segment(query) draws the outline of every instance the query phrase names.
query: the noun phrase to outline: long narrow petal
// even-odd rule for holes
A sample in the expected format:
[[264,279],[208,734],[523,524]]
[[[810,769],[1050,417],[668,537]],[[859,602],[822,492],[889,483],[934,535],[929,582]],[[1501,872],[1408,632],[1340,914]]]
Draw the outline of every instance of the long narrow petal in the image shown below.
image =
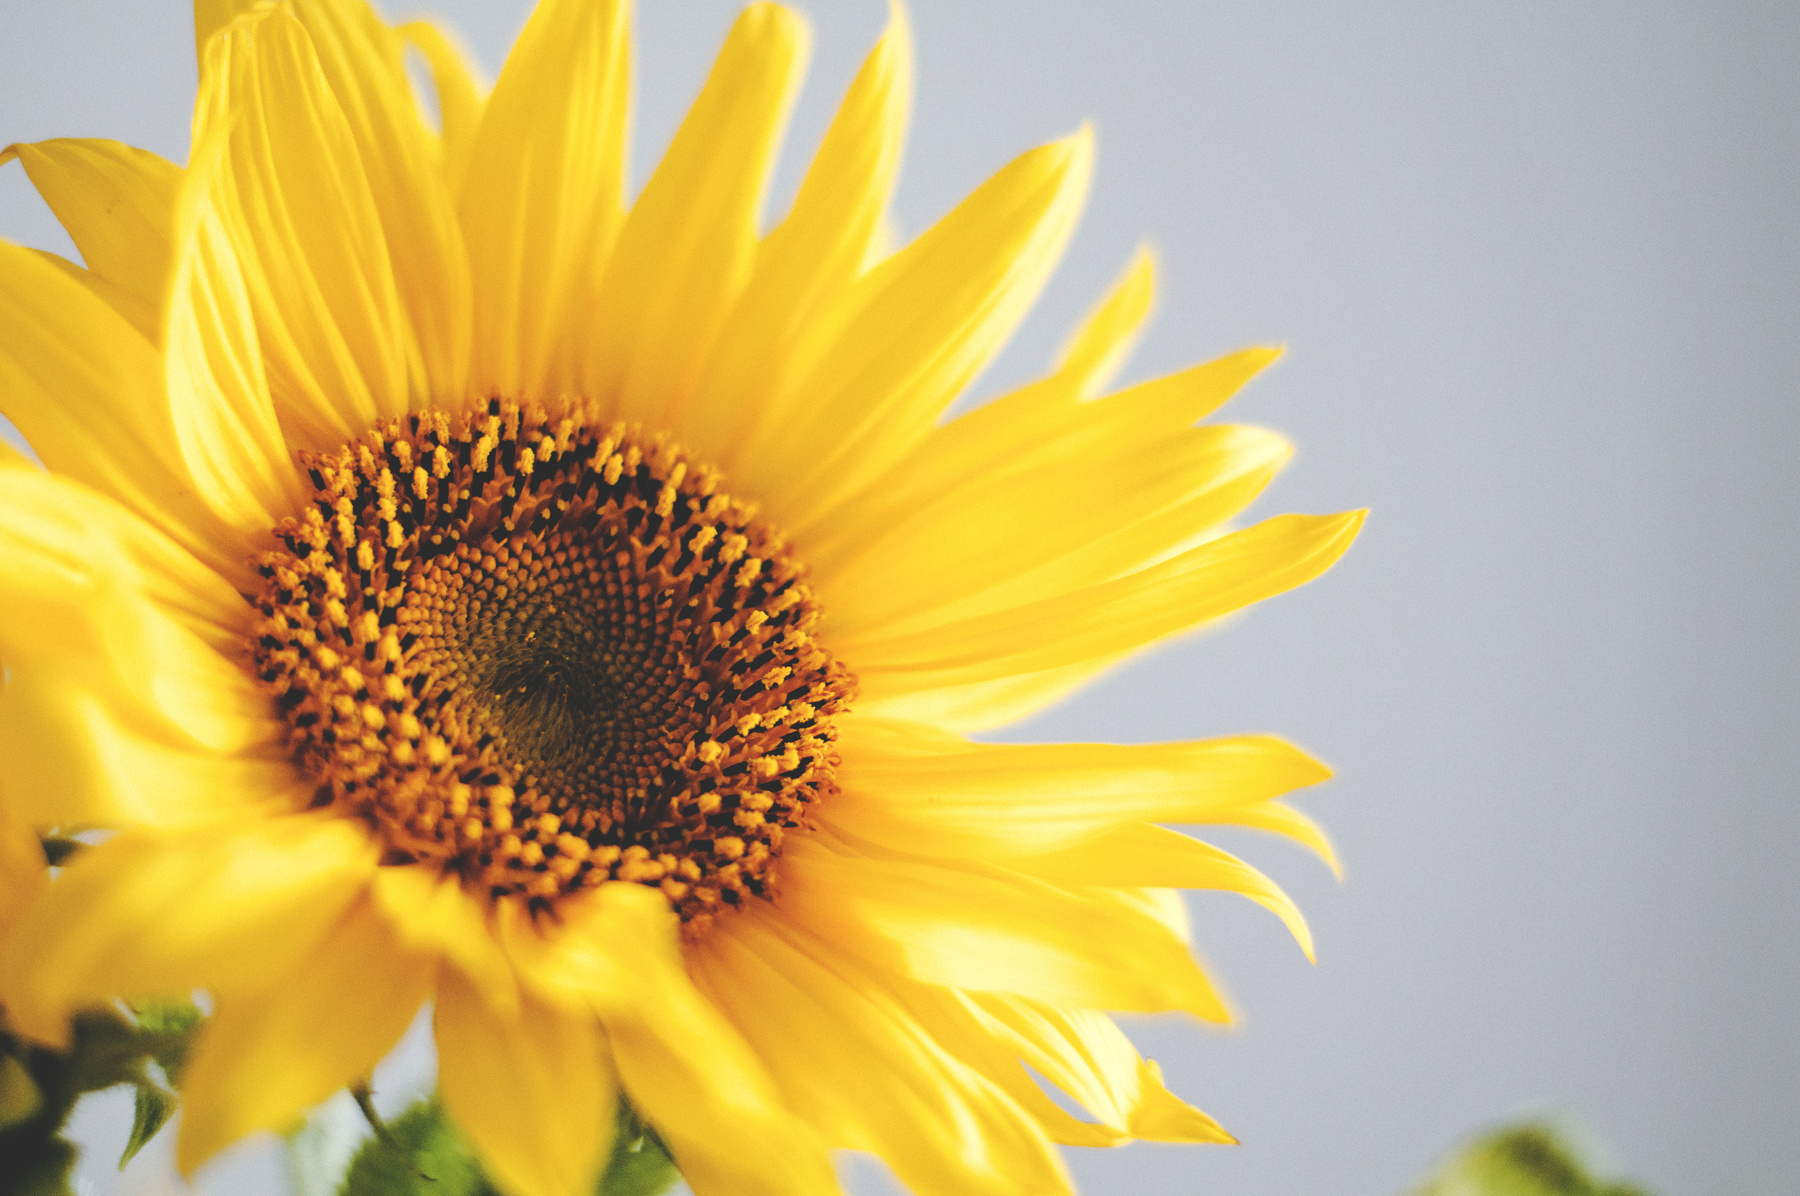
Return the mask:
[[[460,398],[466,385],[471,341],[471,283],[452,191],[445,182],[433,137],[424,122],[406,72],[403,36],[387,26],[364,0],[313,0],[294,9],[313,42],[322,70],[348,126],[391,259],[394,283],[410,326],[409,368],[423,367],[423,377],[410,376],[412,407]],[[419,361],[410,359],[415,342]]]
[[286,800],[293,785],[293,768],[285,758],[249,753],[226,754],[180,748],[135,726],[88,684],[55,663],[9,666],[7,686],[0,694],[0,778],[13,789],[18,814],[38,827],[134,824],[173,827],[209,824],[229,815],[266,809],[272,801]]
[[1111,657],[1101,657],[1058,668],[1003,677],[992,680],[923,690],[889,699],[881,704],[883,717],[917,722],[959,733],[972,733],[1005,727],[1052,706],[1124,658],[1128,652]]
[[1341,879],[1342,869],[1328,837],[1315,821],[1299,811],[1278,800],[1221,812],[1207,821],[1245,826],[1278,834],[1293,840],[1312,851]]
[[246,284],[273,401],[289,438],[314,448],[336,447],[377,420],[406,411],[411,395],[424,389],[421,365],[368,175],[344,111],[334,95],[307,30],[289,9],[273,7],[236,21],[210,46],[196,117],[195,143],[221,140],[219,211]]
[[902,7],[891,4],[889,26],[851,85],[799,189],[790,212],[757,249],[753,276],[737,300],[703,377],[680,414],[678,433],[683,443],[701,457],[731,469],[738,447],[755,428],[786,415],[773,402],[781,374],[806,328],[844,294],[874,256],[898,169],[911,99],[911,33]]
[[1190,823],[1221,821],[1243,809],[1330,777],[1330,770],[1297,748],[1273,736],[1259,735],[1148,745],[1081,744],[1015,745],[978,744],[922,726],[853,718],[843,722],[841,794],[822,807],[821,817],[853,834],[901,852],[996,860],[1062,850],[1123,825],[1139,822]]
[[91,271],[55,254],[33,250],[43,259],[77,282],[119,314],[151,344],[159,343],[162,335],[163,316],[160,305],[154,306],[137,295]]
[[1060,596],[893,638],[838,640],[833,647],[848,659],[856,660],[865,698],[863,708],[877,714],[879,699],[934,687],[1048,669],[1121,652],[1191,628],[1312,580],[1332,565],[1353,541],[1365,512],[1355,511],[1333,516],[1280,516],[1209,542],[1151,568]]
[[967,994],[964,998],[973,1014],[982,1018],[988,1031],[1011,1045],[1024,1060],[1088,1109],[1103,1125],[1134,1138],[1163,1142],[1227,1143],[1236,1142],[1215,1120],[1167,1091],[1155,1062],[1143,1059],[1109,1016],[1092,1010],[1064,1009],[1044,1003],[1002,994]]
[[[0,528],[0,657],[9,667],[61,669],[90,688],[136,728],[175,747],[226,753],[245,751],[270,742],[277,732],[269,699],[235,661],[229,660],[161,611],[140,590],[107,572],[131,569],[115,546],[81,534],[82,528],[61,544],[43,538],[67,521],[8,511]],[[21,487],[4,485],[14,478],[0,478],[0,492]],[[38,494],[56,492],[50,487],[32,487]]]
[[616,1087],[604,1060],[599,1025],[590,1011],[568,1011],[527,995],[515,1014],[502,1014],[486,1003],[479,990],[453,967],[445,967],[438,982],[435,1029],[439,1060],[439,1083],[448,1110],[475,1147],[485,1166],[510,1196],[590,1196],[609,1146]]
[[[1129,1133],[1092,1121],[1079,1120],[1048,1096],[1035,1076],[1022,1064],[1020,1054],[1005,1034],[997,1034],[971,1007],[971,995],[955,989],[885,977],[879,986],[902,1005],[933,1043],[1004,1092],[1037,1123],[1051,1141],[1066,1145],[1113,1146],[1129,1141]],[[834,962],[834,969],[843,972],[842,964]]]
[[0,407],[51,471],[74,478],[123,505],[225,576],[248,584],[247,547],[197,498],[198,484],[183,464],[160,384],[162,366],[153,347],[113,309],[34,252],[0,243],[0,322],[8,331],[0,346]]
[[206,60],[206,50],[211,38],[238,16],[253,9],[260,0],[193,0],[193,14],[196,43],[196,62],[203,70]]
[[790,920],[870,965],[916,980],[982,991],[1008,992],[1060,1003],[1130,1011],[1186,1010],[1206,1020],[1229,1021],[1230,1014],[1181,939],[1152,907],[1113,890],[1062,888],[997,869],[843,857],[814,841],[789,839],[783,858],[783,911]]
[[883,985],[879,975],[842,959],[824,942],[786,926],[780,914],[751,911],[724,922],[689,957],[699,983],[743,1031],[776,1076],[785,1100],[836,1147],[871,1151],[881,1156],[912,1191],[1004,1195],[1069,1191],[1068,1179],[1043,1130],[1017,1101],[972,1068],[950,1055]]
[[880,475],[929,431],[941,412],[1003,344],[1038,295],[1072,230],[1086,190],[1092,155],[1091,136],[1086,129],[1067,139],[1027,153],[1004,168],[919,239],[869,273],[841,305],[843,319],[820,323],[797,350],[802,362],[783,384],[804,397],[804,408],[789,403],[795,415],[743,446],[735,476],[784,526],[800,529],[832,503]]
[[836,1193],[828,1160],[818,1139],[781,1102],[763,1066],[724,1017],[695,988],[678,957],[676,922],[662,894],[638,885],[615,882],[561,906],[559,926],[551,934],[524,918],[518,906],[502,907],[501,928],[509,949],[530,984],[552,999],[577,1002],[598,1012],[606,1025],[620,1079],[633,1104],[673,1149],[685,1177],[700,1195],[784,1196],[791,1193]]
[[[96,587],[122,586],[143,594],[159,609],[222,654],[240,650],[251,609],[231,584],[157,529],[111,499],[79,483],[33,467],[18,476],[0,475],[0,541],[11,556],[8,569],[16,573],[31,564],[55,560],[71,571],[56,584],[68,584],[78,574],[88,579],[81,584]],[[30,587],[38,584],[23,576],[7,578],[13,585]]]
[[0,149],[0,165],[16,155],[42,197],[70,235],[90,271],[116,285],[153,310],[160,311],[172,268],[175,200],[182,169],[155,154],[113,141],[92,139],[58,139]]
[[424,57],[432,76],[441,125],[439,138],[441,174],[450,196],[460,195],[485,105],[488,89],[466,51],[448,33],[433,22],[421,19],[401,24],[395,30]]
[[[1052,445],[1098,418],[1111,425],[1101,439],[1105,444],[1139,439],[1145,426],[1163,427],[1164,404],[1145,400],[1167,380],[1122,392],[1118,399],[1090,408],[1077,403],[1096,394],[1110,381],[1136,342],[1154,301],[1155,258],[1142,246],[1118,279],[1067,339],[1052,373],[934,429],[878,484],[820,518],[809,539],[831,542],[859,522],[877,526],[892,518],[888,511],[908,508],[922,496],[941,495],[963,477],[986,477],[1033,465],[1039,445]],[[1247,354],[1237,354],[1172,376],[1191,397],[1183,406],[1186,417],[1167,426],[1187,426],[1223,401],[1242,380],[1223,390],[1220,366],[1230,367]],[[1256,364],[1251,373],[1265,364],[1261,350],[1252,350]]]
[[1155,258],[1147,247],[1140,246],[1114,285],[1066,343],[1051,378],[1074,398],[1087,399],[1100,392],[1112,379],[1136,343],[1143,324],[1151,314],[1155,290]]
[[27,822],[17,817],[6,801],[6,793],[0,789],[0,942],[4,942],[21,916],[50,880],[47,861],[40,839]]
[[1099,837],[1059,851],[1011,860],[1008,864],[1020,871],[1064,886],[1143,887],[1227,890],[1243,894],[1277,915],[1289,929],[1309,959],[1314,957],[1312,936],[1301,913],[1290,897],[1263,873],[1219,848],[1179,832],[1144,823],[1130,823],[1114,829]]
[[162,826],[205,822],[277,798],[293,785],[291,764],[270,744],[277,729],[267,697],[238,663],[248,608],[227,583],[127,511],[78,484],[32,468],[0,472],[0,657],[10,674],[0,697],[0,775],[10,784],[19,815],[37,826],[146,822]]
[[700,94],[624,224],[592,310],[570,331],[584,350],[584,390],[631,421],[666,428],[694,382],[733,302],[748,279],[756,247],[758,219],[774,158],[807,57],[809,34],[797,15],[766,1],[749,6],[737,18]]
[[389,866],[378,869],[371,889],[374,900],[389,919],[397,935],[414,949],[445,957],[500,1015],[515,1015],[518,1009],[519,991],[513,967],[498,944],[481,899],[469,893],[457,878],[432,865]]
[[825,634],[847,638],[879,632],[885,634],[1014,607],[1103,582],[1183,547],[1184,538],[1216,527],[1245,508],[1292,454],[1286,439],[1260,429],[1215,425],[1184,430],[1157,443],[1093,458],[1075,472],[1057,464],[962,490],[947,500],[923,503],[912,516],[816,567],[815,583],[830,614]]
[[552,394],[569,380],[564,338],[582,294],[609,255],[622,218],[629,89],[629,4],[624,0],[545,0],[532,14],[508,58],[482,116],[457,208],[468,251],[474,298],[473,389],[477,394]]
[[196,144],[178,206],[176,255],[165,342],[164,380],[181,459],[196,491],[232,533],[222,539],[238,548],[239,570],[252,545],[264,543],[279,516],[296,510],[305,497],[271,400],[248,280],[235,251],[230,173],[223,166],[226,153],[225,129]]
[[1095,457],[1144,449],[1191,425],[1221,405],[1281,354],[1277,350],[1254,347],[1087,402],[1080,402],[1077,381],[1059,373],[1022,388],[936,428],[874,484],[822,516],[806,535],[809,555],[826,560],[905,518],[925,502],[952,501],[969,486],[990,485],[1037,470],[1060,468],[1073,474]]
[[275,797],[293,784],[291,766],[272,744],[277,728],[268,699],[237,661],[249,609],[227,583],[135,516],[76,483],[33,468],[0,470],[0,656],[10,676],[0,695],[0,773],[10,785],[21,815],[38,826],[146,821],[167,826],[202,821]]
[[[672,1018],[612,1019],[608,1028],[622,1081],[634,1104],[668,1144],[682,1172],[698,1196],[836,1196],[837,1191],[823,1147],[811,1127],[780,1105],[761,1067],[721,1076],[706,1054],[723,1043],[734,1053],[747,1053],[736,1033],[713,1011],[708,1023],[675,1025]],[[754,1087],[740,1082],[754,1074]]]
[[365,893],[292,970],[268,972],[256,990],[221,995],[183,1072],[177,1160],[184,1175],[225,1147],[258,1130],[280,1130],[346,1084],[367,1076],[401,1037],[433,986],[433,959],[407,950]]
[[20,988],[20,1008],[58,1014],[92,1001],[177,996],[201,987],[225,994],[262,988],[271,976],[296,971],[364,888],[376,862],[376,848],[362,827],[330,815],[262,819],[243,828],[217,824],[177,834],[132,829],[80,853],[20,924],[7,950],[7,971]]

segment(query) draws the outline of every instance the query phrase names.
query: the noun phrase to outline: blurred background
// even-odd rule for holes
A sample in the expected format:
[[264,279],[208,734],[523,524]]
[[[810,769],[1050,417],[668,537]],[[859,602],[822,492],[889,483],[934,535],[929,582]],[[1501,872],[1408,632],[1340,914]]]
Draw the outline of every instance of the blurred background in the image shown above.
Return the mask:
[[[1313,922],[1320,961],[1311,967],[1272,916],[1241,898],[1193,897],[1198,941],[1243,1015],[1224,1033],[1165,1018],[1128,1025],[1180,1093],[1221,1119],[1243,1145],[1070,1152],[1084,1193],[1144,1196],[1389,1196],[1472,1130],[1544,1112],[1581,1125],[1618,1167],[1666,1196],[1800,1191],[1800,542],[1800,7],[1789,3],[1256,4],[913,1],[919,69],[915,121],[895,211],[905,234],[919,232],[1012,155],[1092,119],[1099,135],[1096,183],[1082,228],[1035,314],[972,394],[976,402],[1031,377],[1142,239],[1158,251],[1160,311],[1124,380],[1151,377],[1250,343],[1286,343],[1290,353],[1220,417],[1281,429],[1300,452],[1253,513],[1373,508],[1362,542],[1322,581],[1132,664],[1005,738],[1141,741],[1273,730],[1306,745],[1340,772],[1299,802],[1332,830],[1347,868],[1342,885],[1296,848],[1251,834],[1213,836],[1283,882]],[[184,162],[194,80],[191,22],[181,3],[10,0],[0,7],[0,143],[73,135],[117,138]],[[635,180],[646,179],[738,7],[729,0],[640,0]],[[885,13],[878,0],[815,0],[816,59],[773,201],[779,211]],[[77,1116],[89,1193],[177,1193],[165,1140],[115,1174],[131,1103],[105,1095]],[[436,0],[492,77],[529,8],[525,0]],[[18,167],[0,168],[0,237],[73,254]],[[217,1161],[194,1186],[212,1195],[281,1191],[280,1159],[266,1140]],[[386,1107],[429,1080],[429,1050],[416,1034],[378,1083]],[[897,1191],[875,1166],[851,1162],[857,1193]]]

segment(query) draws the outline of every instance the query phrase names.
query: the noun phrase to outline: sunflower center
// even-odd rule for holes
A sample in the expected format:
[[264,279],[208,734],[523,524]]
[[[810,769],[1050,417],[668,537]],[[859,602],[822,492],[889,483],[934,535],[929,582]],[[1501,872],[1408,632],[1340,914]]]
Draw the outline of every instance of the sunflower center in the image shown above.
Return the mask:
[[812,638],[819,612],[782,537],[665,439],[494,401],[474,415],[426,413],[387,423],[334,453],[303,455],[315,491],[304,512],[275,529],[282,547],[257,559],[265,583],[250,651],[288,726],[288,747],[312,787],[312,803],[366,819],[386,845],[389,861],[435,861],[493,897],[519,893],[540,901],[615,878],[659,887],[687,923],[771,891],[783,834],[833,788],[835,716],[853,696],[854,679]]

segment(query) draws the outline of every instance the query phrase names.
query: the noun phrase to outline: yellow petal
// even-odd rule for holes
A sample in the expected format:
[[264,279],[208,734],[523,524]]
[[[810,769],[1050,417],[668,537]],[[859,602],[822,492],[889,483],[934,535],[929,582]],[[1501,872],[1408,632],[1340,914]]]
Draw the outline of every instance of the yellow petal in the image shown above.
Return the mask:
[[[146,309],[160,314],[172,267],[175,199],[182,169],[155,154],[113,141],[90,139],[57,139],[35,143],[14,145],[0,151],[0,165],[16,155],[39,192],[70,235],[90,271],[121,289]],[[153,340],[160,338],[160,327],[145,333]]]
[[705,1023],[677,1025],[672,1018],[609,1018],[608,1027],[620,1078],[634,1105],[668,1145],[684,1177],[699,1196],[838,1196],[827,1155],[811,1127],[782,1107],[761,1066],[718,1067],[708,1053],[723,1046],[733,1055],[749,1055],[739,1037],[713,1010]]
[[177,834],[129,830],[81,852],[22,921],[8,947],[7,970],[20,989],[24,1008],[61,1012],[100,1000],[170,997],[203,987],[222,995],[263,988],[272,976],[295,972],[364,888],[375,865],[376,849],[363,827],[337,817],[313,815],[263,819],[246,826],[215,825]]
[[966,734],[1004,727],[1050,707],[1129,655],[1123,652],[1115,657],[1098,659],[1060,668],[964,685],[925,690],[887,700],[879,705],[883,717],[917,722]]
[[798,530],[840,496],[854,492],[896,462],[928,432],[942,411],[998,350],[1034,301],[1072,231],[1086,188],[1093,153],[1087,129],[1067,139],[1024,154],[998,173],[928,232],[865,276],[838,307],[842,314],[819,322],[796,353],[800,360],[783,383],[805,401],[781,427],[765,429],[742,448],[734,477],[784,526]]
[[268,698],[238,662],[247,608],[226,583],[129,513],[79,485],[35,469],[0,470],[0,657],[10,674],[0,696],[0,767],[22,816],[37,825],[102,824],[143,820],[172,826],[209,818],[275,797],[293,784],[291,764],[271,744],[278,730]]
[[571,1008],[594,1009],[607,1016],[638,1006],[645,986],[678,974],[677,921],[665,898],[645,886],[614,882],[568,898],[559,905],[555,922],[542,922],[527,904],[512,899],[496,903],[491,920],[505,953],[530,988],[543,998]]
[[611,883],[562,903],[554,928],[537,924],[515,903],[498,910],[504,942],[530,985],[559,1005],[571,1001],[598,1012],[606,1025],[621,1083],[637,1109],[674,1151],[684,1176],[699,1194],[837,1193],[821,1143],[780,1102],[767,1073],[737,1033],[691,983],[678,953],[676,920],[661,893],[635,884]]
[[1078,402],[1080,370],[1059,373],[1022,388],[934,429],[875,485],[822,515],[806,532],[808,554],[827,557],[906,517],[923,503],[948,499],[970,485],[989,485],[1011,476],[1052,467],[1075,473],[1094,457],[1139,450],[1190,426],[1226,401],[1259,371],[1280,357],[1278,349],[1250,348],[1089,402]]
[[225,754],[172,747],[166,736],[150,736],[70,669],[56,662],[9,665],[7,686],[0,694],[0,776],[11,789],[19,816],[38,826],[103,826],[137,823],[169,827],[212,824],[224,817],[266,809],[273,803],[287,801],[295,782],[292,764],[285,758],[246,753]]
[[180,750],[227,755],[273,746],[280,735],[267,697],[242,670],[142,603],[104,599],[88,604],[36,603],[10,586],[0,589],[0,611],[8,620],[0,651],[11,670],[36,675],[60,671],[93,693],[116,714],[120,722],[152,740]]
[[225,1147],[256,1131],[283,1129],[312,1106],[353,1081],[366,1077],[401,1037],[432,988],[433,960],[407,950],[364,894],[291,970],[267,972],[254,990],[220,996],[183,1072],[177,1162],[185,1175]]
[[1020,1054],[1005,1034],[998,1034],[970,1008],[971,995],[946,987],[887,978],[882,985],[919,1024],[933,1043],[1001,1089],[1034,1119],[1051,1141],[1067,1145],[1116,1146],[1130,1140],[1128,1133],[1096,1122],[1079,1120],[1048,1097],[1037,1079],[1021,1063]]
[[1141,327],[1149,316],[1154,302],[1155,260],[1148,248],[1141,246],[1109,292],[1065,345],[1051,378],[1075,398],[1089,398],[1103,389],[1117,372],[1136,343]]
[[1009,860],[1009,867],[1063,886],[1145,887],[1228,890],[1241,893],[1278,915],[1311,961],[1314,957],[1312,936],[1298,907],[1273,881],[1251,866],[1224,851],[1184,834],[1145,823],[1128,823],[1095,838],[1059,851]]
[[841,639],[834,642],[835,651],[856,663],[867,710],[886,697],[938,686],[1040,671],[1122,652],[1188,629],[1309,581],[1333,564],[1354,539],[1365,512],[1353,511],[1332,517],[1280,516],[1209,542],[1156,566],[1064,595],[895,638]]
[[48,866],[39,837],[25,821],[15,816],[0,792],[0,944],[4,943],[25,911],[49,882]]
[[472,388],[475,393],[556,398],[569,379],[564,333],[573,329],[580,302],[609,253],[620,222],[629,101],[629,4],[624,0],[545,0],[533,13],[510,54],[484,110],[457,207],[468,251],[475,306]]
[[1081,744],[1011,745],[978,744],[922,726],[854,717],[842,722],[840,794],[821,807],[821,817],[854,835],[905,853],[994,860],[1059,851],[1130,823],[1236,821],[1242,811],[1291,790],[1328,779],[1330,770],[1287,742],[1266,734],[1148,745]]
[[123,505],[229,578],[248,580],[247,546],[198,501],[196,481],[181,463],[176,436],[160,386],[162,366],[153,347],[114,310],[35,252],[0,243],[0,325],[8,330],[0,346],[0,407],[51,470],[80,481]]
[[450,1114],[474,1146],[489,1174],[509,1196],[590,1196],[609,1147],[616,1087],[603,1058],[600,1028],[591,1012],[570,1012],[526,994],[515,1014],[499,1014],[455,967],[444,968],[439,979],[435,1017],[439,1085]]
[[[241,547],[239,560],[248,555],[248,545],[264,543],[278,516],[298,509],[305,495],[280,428],[263,366],[249,281],[237,255],[231,177],[225,166],[227,129],[216,129],[206,140],[196,142],[178,204],[176,258],[165,339],[165,382],[181,460],[193,480],[193,487],[231,533],[220,538]],[[213,43],[223,55],[225,37]]]
[[[363,0],[312,0],[292,10],[309,34],[321,68],[348,126],[391,260],[393,279],[411,331],[407,346],[411,405],[416,409],[433,399],[441,403],[464,393],[471,342],[471,294],[468,267],[451,191],[441,171],[438,150],[416,102],[406,70],[401,32],[389,28]],[[472,140],[474,113],[468,119],[462,140]],[[411,360],[414,342],[421,361]]]
[[801,184],[791,211],[757,249],[753,275],[737,300],[693,399],[682,408],[678,431],[683,444],[698,455],[729,469],[752,426],[783,417],[771,401],[782,369],[811,321],[840,297],[873,256],[899,165],[911,96],[911,34],[898,0],[890,6],[889,26],[855,78]]
[[460,194],[486,101],[487,87],[480,79],[477,68],[460,43],[435,23],[421,19],[401,24],[395,30],[422,54],[431,72],[441,124],[439,139],[442,177],[451,197]]
[[[57,585],[79,585],[94,590],[142,593],[155,607],[218,652],[236,658],[247,628],[251,609],[232,585],[147,523],[114,502],[80,484],[33,467],[17,476],[0,475],[0,540],[11,560],[9,568],[44,567],[60,574]],[[14,576],[13,586],[32,588],[42,583]]]
[[272,400],[289,438],[316,449],[335,447],[382,418],[407,411],[410,395],[424,389],[419,353],[398,290],[379,213],[348,121],[321,67],[310,36],[290,10],[274,6],[236,21],[210,44],[196,113],[195,143],[220,140],[216,207],[245,281]]
[[17,449],[2,436],[0,436],[0,468],[23,468],[36,472],[42,472],[42,466]]
[[756,247],[757,223],[772,164],[807,57],[809,33],[798,16],[770,2],[746,7],[735,23],[700,94],[624,224],[591,313],[584,312],[570,332],[584,351],[585,391],[631,421],[669,428],[749,273]]
[[887,635],[1017,606],[1109,580],[1173,552],[1192,534],[1216,527],[1244,509],[1292,454],[1284,438],[1260,429],[1217,425],[1183,430],[1154,444],[1091,458],[1073,472],[1060,463],[962,488],[952,495],[923,503],[907,518],[820,562],[815,556],[815,583],[830,614],[825,633],[844,640],[877,633]]
[[1130,1137],[1154,1141],[1201,1143],[1231,1143],[1237,1141],[1210,1117],[1167,1091],[1155,1062],[1144,1060],[1109,1017],[1093,1010],[1067,1009],[1018,997],[995,994],[966,994],[964,998],[972,1012],[983,1019],[990,1031],[1003,1037],[1024,1060],[1088,1109],[1102,1124]]
[[790,920],[874,967],[920,981],[982,991],[1008,992],[1055,1002],[1118,1010],[1151,1011],[1184,1009],[1206,1020],[1229,1021],[1229,1012],[1176,933],[1144,903],[1112,890],[1069,890],[999,869],[844,857],[812,840],[789,839],[783,854],[783,912]]
[[43,251],[34,251],[43,259],[80,284],[118,313],[150,343],[160,342],[162,331],[162,314],[160,306],[154,306],[122,287],[60,256]]
[[1273,801],[1221,812],[1208,821],[1246,826],[1283,835],[1310,849],[1341,879],[1342,870],[1329,839],[1314,820],[1281,802]]
[[[1191,479],[1174,500],[1159,506],[1156,481],[1147,478],[1143,495],[1119,502],[1119,526],[1080,545],[1058,538],[1070,551],[943,609],[940,616],[946,620],[1013,608],[1035,600],[1110,581],[1162,563],[1217,538],[1228,529],[1228,521],[1256,498],[1292,456],[1292,445],[1282,437],[1257,428],[1198,428],[1188,447],[1197,451],[1216,450],[1217,472]],[[1207,433],[1216,432],[1223,443],[1202,447]],[[1166,478],[1170,493],[1181,483]]]
[[787,926],[779,912],[758,909],[722,921],[689,957],[699,983],[739,1026],[776,1077],[786,1102],[836,1147],[870,1151],[882,1157],[911,1191],[1004,1194],[1068,1192],[1068,1178],[1041,1127],[1009,1094],[948,1052],[885,987],[879,975],[840,958],[830,946]]
[[[0,475],[0,659],[15,669],[32,666],[61,671],[103,697],[132,726],[175,747],[217,752],[239,752],[270,741],[276,730],[268,698],[235,659],[242,643],[228,641],[229,659],[162,609],[150,595],[167,596],[189,609],[208,601],[242,607],[242,601],[217,594],[217,580],[131,516],[72,483],[35,471],[9,470]],[[235,619],[241,637],[244,618]]]
[[206,57],[206,48],[212,37],[238,16],[253,9],[260,0],[193,0],[193,12],[197,53],[196,62],[204,69]]
[[392,924],[396,934],[413,949],[447,958],[499,1014],[514,1015],[518,1011],[518,987],[511,963],[500,948],[482,902],[465,890],[458,878],[430,865],[384,866],[377,871],[371,891],[376,903]]

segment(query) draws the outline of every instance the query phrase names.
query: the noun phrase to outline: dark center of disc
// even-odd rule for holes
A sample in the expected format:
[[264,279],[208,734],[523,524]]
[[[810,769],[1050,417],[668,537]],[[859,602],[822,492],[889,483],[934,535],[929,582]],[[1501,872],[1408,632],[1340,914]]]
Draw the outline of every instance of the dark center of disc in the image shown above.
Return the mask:
[[485,892],[544,900],[613,878],[658,886],[695,930],[715,907],[770,894],[782,837],[833,787],[835,717],[853,696],[854,681],[812,638],[819,614],[801,571],[778,535],[665,440],[494,402],[482,413],[453,418],[434,412],[392,422],[336,452],[305,458],[315,489],[311,505],[276,530],[283,547],[256,562],[266,580],[249,654],[289,725],[289,748],[314,787],[313,802],[367,819],[387,844],[390,861],[435,860]]

